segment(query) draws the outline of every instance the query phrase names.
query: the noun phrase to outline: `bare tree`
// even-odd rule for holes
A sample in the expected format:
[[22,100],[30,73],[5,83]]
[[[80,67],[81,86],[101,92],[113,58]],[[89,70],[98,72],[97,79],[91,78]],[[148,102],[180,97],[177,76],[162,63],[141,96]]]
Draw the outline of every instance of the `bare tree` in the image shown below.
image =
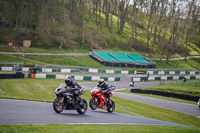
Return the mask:
[[119,22],[119,27],[118,32],[121,36],[123,34],[124,26],[127,19],[128,13],[128,9],[130,1],[131,0],[119,0],[119,6],[118,4],[119,14],[120,19]]
[[138,20],[137,22],[138,13],[140,10],[141,5],[142,7],[143,1],[137,0],[133,0],[132,14],[131,14],[133,19],[132,22],[132,41],[133,45],[136,45],[137,43],[137,26]]
[[110,27],[109,29],[112,34],[113,22],[113,16],[117,9],[117,3],[118,5],[117,0],[111,0],[111,6],[112,4],[111,8],[112,6],[111,13],[111,17],[110,24],[111,22]]
[[188,3],[187,8],[188,6],[187,11],[187,15],[186,17],[184,26],[185,26],[185,49],[184,54],[185,52],[185,60],[187,60],[188,52],[188,46],[190,45],[191,37],[195,31],[195,29],[194,28],[197,21],[197,19],[196,15],[197,17],[196,13],[197,15],[196,8],[197,10],[196,4],[197,6],[196,0],[192,0],[192,1]]
[[[173,54],[177,51],[174,50],[176,50],[175,48],[177,45],[179,38],[180,40],[180,36],[181,32],[183,32],[182,28],[180,22],[181,24],[181,10],[183,9],[181,4],[180,3],[179,4],[177,0],[173,0],[172,2],[171,11],[171,16],[173,20],[172,26],[170,27],[171,33],[170,31],[170,36],[166,44],[165,43],[165,47],[163,51],[164,53],[165,49],[167,53],[166,54],[167,58],[166,56],[166,63],[168,63],[171,56]],[[162,54],[161,57],[163,54],[162,52]]]
[[16,22],[15,20],[16,24],[15,22],[16,26],[16,36],[18,36],[20,32],[21,25],[20,25],[22,20],[21,17],[22,9],[24,2],[23,0],[11,0],[12,3],[14,7],[15,11],[15,15],[16,17],[15,16],[16,20],[15,18]]
[[151,2],[150,0],[150,6],[151,4],[150,10],[149,19],[148,20],[147,33],[147,40],[146,45],[147,47],[147,51],[150,52],[149,43],[149,42],[151,38],[152,29],[150,33],[150,28],[153,15],[154,15],[156,10],[155,11],[156,4],[156,0],[152,0]]
[[110,2],[112,1],[108,0],[104,0],[105,10],[105,24],[108,28],[109,26],[109,21],[110,7]]

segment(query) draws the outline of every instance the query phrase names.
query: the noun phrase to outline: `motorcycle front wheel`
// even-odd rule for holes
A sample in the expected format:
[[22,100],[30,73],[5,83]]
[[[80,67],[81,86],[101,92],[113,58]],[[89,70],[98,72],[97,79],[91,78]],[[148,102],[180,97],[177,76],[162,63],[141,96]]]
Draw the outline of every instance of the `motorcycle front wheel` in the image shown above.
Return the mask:
[[77,111],[79,114],[83,114],[86,113],[87,109],[87,101],[86,100],[82,98],[81,100],[82,100],[79,106],[80,106],[77,110]]
[[94,100],[96,99],[92,97],[89,102],[90,107],[92,110],[96,110],[98,106],[98,102]]
[[60,113],[63,111],[64,107],[63,101],[61,97],[56,97],[56,98],[53,103],[53,108],[55,112]]
[[111,100],[111,102],[108,106],[107,111],[111,113],[115,110],[115,105],[114,101]]

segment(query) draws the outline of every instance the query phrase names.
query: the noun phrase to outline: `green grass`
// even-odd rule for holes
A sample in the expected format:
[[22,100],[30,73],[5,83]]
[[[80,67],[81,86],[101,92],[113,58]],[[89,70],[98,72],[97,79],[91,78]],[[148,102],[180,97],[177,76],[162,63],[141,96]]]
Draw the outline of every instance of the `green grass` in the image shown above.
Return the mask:
[[[34,48],[30,47],[31,48],[18,47],[20,51],[20,52],[27,53],[52,53],[56,54],[57,52],[57,54],[64,53],[87,53],[91,50],[90,49],[84,48],[80,48],[80,44],[79,43],[75,44],[79,46],[79,49],[65,49],[67,48],[60,49],[56,47],[51,47],[53,46],[49,47],[43,48],[32,47]],[[9,45],[1,45],[0,43],[0,52],[15,52],[14,49],[15,48],[9,47],[7,46]]]
[[3,62],[6,63],[14,63],[12,62],[18,63],[22,63],[26,66],[34,66],[37,62],[37,64],[44,65],[44,63],[43,62],[39,62],[35,60],[28,60],[25,58],[21,56],[11,55],[4,55],[0,54],[0,62],[3,63]]
[[151,90],[162,91],[166,92],[170,92],[180,94],[182,94],[194,96],[199,96],[200,98],[200,82],[198,81],[194,82],[186,83],[173,84],[159,85],[158,85],[147,87],[142,88],[140,89]]
[[32,100],[37,101],[49,101],[47,102],[53,101],[55,96],[54,91],[59,85],[59,84],[63,82],[63,80],[57,80],[47,79],[49,80],[43,79],[13,79],[7,80],[1,79],[0,82],[0,97],[3,98],[22,99]]
[[[19,99],[29,100],[34,101],[40,101],[51,102],[54,100],[55,96],[54,92],[55,88],[64,80],[46,79],[1,79],[0,82],[0,98]],[[126,114],[139,116],[151,118],[166,121],[182,124],[187,125],[200,127],[200,119],[199,119],[194,116],[189,115],[157,107],[124,99],[116,97],[112,97],[116,104],[116,108],[115,112],[124,113]],[[82,97],[86,99],[88,102],[91,97],[89,91],[87,91]]]
[[[81,56],[77,57],[71,56],[56,56],[38,55],[25,55],[25,57],[20,56],[16,55],[4,55],[0,54],[0,61],[9,62],[19,62],[24,63],[25,67],[27,65],[35,65],[36,63],[42,65],[48,64],[63,65],[79,66],[90,67],[107,68],[117,69],[134,70],[138,70],[134,68],[129,68],[111,67],[107,67],[101,64],[90,57],[88,56]],[[156,63],[156,68],[159,69],[159,68],[166,69],[179,69],[181,70],[185,69],[196,70],[200,65],[200,59],[188,59],[187,61],[181,60],[174,61],[170,61],[168,64],[164,61],[155,61]],[[142,70],[147,70],[145,69],[139,69]]]
[[136,95],[147,96],[148,97],[152,97],[156,98],[161,99],[172,101],[185,103],[197,105],[197,102],[196,102],[185,100],[175,98],[169,97],[160,96],[151,94],[147,94],[135,93],[131,93],[130,90],[131,89],[126,89],[124,90],[119,90],[118,92],[131,94]]
[[20,51],[26,53],[53,53],[57,54],[64,53],[87,53],[90,51],[87,49],[64,49],[66,48],[60,49],[55,47],[45,48],[26,48],[20,47]]
[[[109,67],[105,66],[94,60],[91,57],[87,56],[73,57],[75,56],[40,56],[36,55],[36,56],[25,55],[25,57],[23,57],[19,55],[6,55],[0,54],[0,62],[3,63],[11,63],[16,62],[23,63],[23,66],[33,66],[36,64],[41,65],[52,64],[57,65],[70,66],[74,67],[72,66],[92,67],[98,68],[111,69],[115,69],[130,70],[134,70],[132,69],[134,68],[125,68],[113,67]],[[134,69],[135,70],[146,70],[144,69]]]
[[51,64],[66,65],[77,66],[94,67],[103,67],[103,65],[102,65],[88,56],[81,56],[77,57],[71,56],[41,56],[43,55],[39,56],[39,55],[37,56],[26,56],[26,58],[33,60],[34,60],[46,63],[47,64]]
[[15,52],[13,48],[8,46],[9,45],[0,45],[0,52]]
[[188,127],[180,127],[152,125],[120,125],[114,124],[116,125],[109,125],[111,124],[104,125],[100,124],[100,125],[95,124],[87,125],[83,125],[77,124],[79,125],[61,124],[49,124],[45,125],[0,125],[1,133],[31,133],[66,133],[64,132],[71,133],[80,133],[78,132],[85,133],[110,133],[135,133],[195,133],[200,132],[200,128]]
[[164,61],[157,61],[153,60],[156,64],[156,68],[171,68],[169,69],[176,68],[182,69],[185,68],[193,69],[195,68],[199,68],[200,64],[200,59],[188,59],[187,61],[183,60],[169,61],[169,63],[167,63]]

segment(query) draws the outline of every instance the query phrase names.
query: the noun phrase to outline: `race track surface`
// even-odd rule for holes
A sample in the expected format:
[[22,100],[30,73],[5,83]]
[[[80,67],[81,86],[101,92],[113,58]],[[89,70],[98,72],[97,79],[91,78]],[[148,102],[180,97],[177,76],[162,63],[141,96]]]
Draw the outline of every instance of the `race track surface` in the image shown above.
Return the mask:
[[38,102],[21,100],[1,99],[0,100],[0,123],[1,125],[8,124],[135,124],[154,125],[158,125],[179,126],[186,126],[184,125],[167,122],[153,119],[141,117],[128,115],[117,113],[108,113],[107,111],[103,110],[96,110],[94,111],[90,109],[87,110],[86,114],[82,115],[78,114],[75,110],[69,110],[71,111],[66,110],[59,114],[54,112],[52,105],[52,103]]

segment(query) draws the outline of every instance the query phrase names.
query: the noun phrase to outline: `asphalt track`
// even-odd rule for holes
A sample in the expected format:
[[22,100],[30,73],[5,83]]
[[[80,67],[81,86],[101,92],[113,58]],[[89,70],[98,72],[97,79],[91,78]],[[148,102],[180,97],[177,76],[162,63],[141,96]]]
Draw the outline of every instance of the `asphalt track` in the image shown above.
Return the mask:
[[172,123],[158,120],[147,118],[135,116],[122,114],[118,113],[108,113],[107,111],[103,110],[96,110],[94,111],[90,109],[87,110],[86,114],[82,115],[78,114],[75,110],[69,110],[71,111],[65,110],[59,114],[54,112],[53,108],[52,107],[52,103],[38,102],[21,100],[1,99],[0,100],[0,124],[3,125],[7,124],[11,125],[22,124],[132,124],[153,125],[157,125],[178,126],[186,126],[180,124]]

